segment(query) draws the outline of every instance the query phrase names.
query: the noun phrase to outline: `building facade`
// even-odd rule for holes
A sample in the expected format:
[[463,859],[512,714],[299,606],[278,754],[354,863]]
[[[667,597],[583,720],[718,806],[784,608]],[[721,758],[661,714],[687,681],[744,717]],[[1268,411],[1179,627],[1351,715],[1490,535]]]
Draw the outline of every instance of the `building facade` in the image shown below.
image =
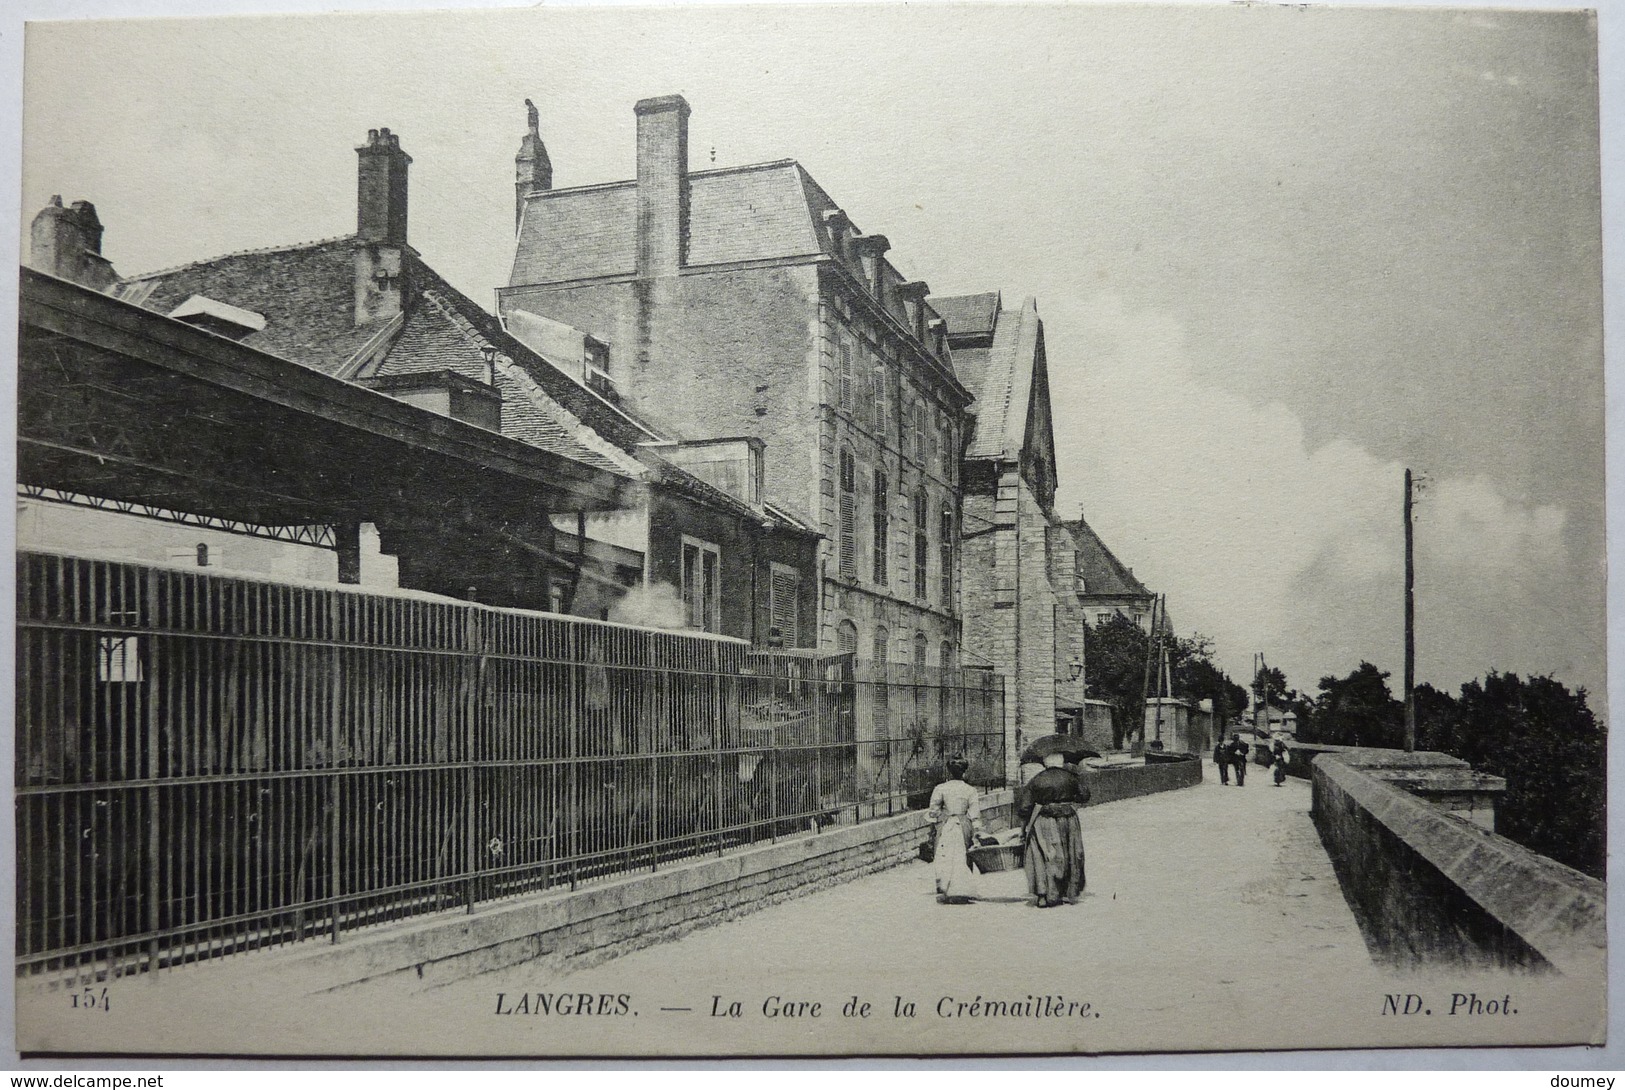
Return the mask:
[[1007,746],[1013,760],[1032,738],[1057,731],[1081,729],[1083,714],[1083,652],[1075,592],[1076,560],[1070,537],[1061,531],[1054,510],[1057,475],[1043,326],[1031,297],[1008,309],[997,292],[933,299],[945,319],[957,369],[975,394],[973,430],[963,456],[965,649],[990,663],[1010,680],[1012,699],[1006,700]]
[[552,165],[532,124],[516,159],[517,245],[509,285],[499,291],[499,310],[511,329],[537,318],[576,327],[610,347],[609,383],[617,402],[661,430],[692,436],[741,436],[765,441],[766,501],[821,532],[818,645],[884,661],[939,667],[959,664],[960,453],[967,434],[970,393],[955,375],[944,324],[927,301],[927,285],[904,278],[888,260],[885,236],[863,233],[798,163],[788,160],[737,168],[691,171],[688,165],[688,104],[677,95],[637,103],[637,178],[608,184],[553,188]]

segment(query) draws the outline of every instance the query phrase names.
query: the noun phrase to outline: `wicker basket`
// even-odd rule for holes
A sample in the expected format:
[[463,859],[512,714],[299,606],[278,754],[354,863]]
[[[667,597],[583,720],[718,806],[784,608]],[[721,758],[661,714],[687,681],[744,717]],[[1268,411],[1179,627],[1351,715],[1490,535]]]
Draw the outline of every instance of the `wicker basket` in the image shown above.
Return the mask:
[[969,849],[968,856],[970,864],[981,874],[1018,870],[1023,866],[1023,846],[1019,843],[992,845],[977,845]]

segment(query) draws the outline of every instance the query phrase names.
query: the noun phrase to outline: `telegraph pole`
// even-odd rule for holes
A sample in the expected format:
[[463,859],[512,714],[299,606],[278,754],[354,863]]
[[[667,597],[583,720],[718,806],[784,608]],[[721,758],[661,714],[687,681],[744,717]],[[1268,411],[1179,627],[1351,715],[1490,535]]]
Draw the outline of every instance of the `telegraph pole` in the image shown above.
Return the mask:
[[1414,688],[1415,654],[1414,625],[1414,572],[1413,549],[1413,478],[1411,470],[1407,468],[1404,475],[1404,501],[1403,505],[1405,556],[1404,625],[1405,648],[1404,671],[1404,707],[1405,725],[1404,748],[1408,753],[1415,750],[1416,730]]

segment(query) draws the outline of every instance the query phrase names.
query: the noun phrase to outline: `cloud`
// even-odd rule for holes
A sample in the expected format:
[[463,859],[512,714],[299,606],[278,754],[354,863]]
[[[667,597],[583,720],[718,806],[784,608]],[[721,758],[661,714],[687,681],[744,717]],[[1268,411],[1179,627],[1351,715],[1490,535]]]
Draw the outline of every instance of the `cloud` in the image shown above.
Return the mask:
[[[1392,672],[1397,690],[1403,663],[1403,464],[1376,457],[1358,443],[1342,438],[1310,449],[1302,420],[1279,403],[1255,404],[1196,374],[1197,346],[1169,313],[1129,310],[1116,295],[1100,295],[1075,308],[1047,308],[1046,321],[1071,326],[1079,365],[1052,370],[1063,512],[1081,504],[1086,518],[1148,585],[1169,595],[1170,614],[1181,632],[1200,631],[1216,640],[1221,664],[1237,678],[1247,675],[1252,652],[1261,649],[1298,689],[1313,691],[1319,676],[1345,673],[1365,658]],[[1582,583],[1565,542],[1567,512],[1556,505],[1523,506],[1503,495],[1493,479],[1481,476],[1430,481],[1417,506],[1418,678],[1453,688],[1491,668],[1557,672],[1586,660],[1561,622],[1562,607]],[[1200,374],[1216,373],[1210,359]]]

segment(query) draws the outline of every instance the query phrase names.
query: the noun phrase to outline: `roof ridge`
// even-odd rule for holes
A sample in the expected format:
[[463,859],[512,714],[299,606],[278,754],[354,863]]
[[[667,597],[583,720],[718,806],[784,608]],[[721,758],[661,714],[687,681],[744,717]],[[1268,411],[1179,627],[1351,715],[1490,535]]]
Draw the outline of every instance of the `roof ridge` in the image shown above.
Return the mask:
[[120,278],[120,283],[129,284],[154,279],[187,269],[241,256],[250,256],[291,251],[325,245],[337,242],[354,240],[358,237],[354,232],[343,235],[295,243],[243,249],[220,254],[207,258],[190,261],[140,274]]
[[[556,195],[608,190],[623,187],[635,187],[637,183],[634,177],[528,192],[524,198],[527,204],[532,200],[546,199]],[[704,178],[790,167],[800,167],[799,162],[790,158],[733,166],[688,171],[689,179]]]

